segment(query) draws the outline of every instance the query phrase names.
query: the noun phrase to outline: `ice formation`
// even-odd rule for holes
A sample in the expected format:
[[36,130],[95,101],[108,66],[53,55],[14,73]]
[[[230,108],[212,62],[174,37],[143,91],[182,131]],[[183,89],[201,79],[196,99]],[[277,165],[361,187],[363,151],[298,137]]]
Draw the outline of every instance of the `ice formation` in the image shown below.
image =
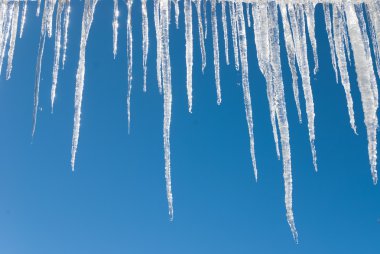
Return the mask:
[[[217,105],[222,102],[220,71],[220,59],[219,36],[224,39],[224,52],[227,65],[234,60],[235,69],[241,71],[243,95],[253,169],[256,181],[258,177],[255,154],[252,104],[249,85],[250,81],[247,50],[248,44],[255,44],[259,67],[266,80],[270,116],[277,155],[283,162],[286,216],[294,238],[297,242],[297,235],[292,206],[292,174],[289,129],[280,54],[280,50],[285,50],[291,73],[294,97],[300,123],[302,119],[298,88],[299,76],[305,100],[307,124],[314,166],[317,171],[317,160],[315,144],[314,104],[308,52],[308,46],[313,54],[313,74],[319,70],[317,41],[315,30],[315,10],[316,4],[322,4],[332,63],[337,82],[341,83],[346,96],[348,113],[352,129],[356,134],[356,128],[348,65],[354,63],[364,116],[368,142],[368,151],[371,173],[374,184],[378,183],[377,162],[378,94],[377,79],[380,74],[380,0],[182,0],[140,0],[141,4],[142,30],[143,73],[144,77],[143,88],[146,92],[147,59],[149,50],[149,16],[153,15],[156,44],[156,71],[158,87],[164,98],[163,141],[164,147],[166,187],[170,218],[173,219],[173,200],[171,182],[170,137],[172,98],[169,26],[171,21],[171,7],[173,3],[175,23],[178,29],[181,5],[183,8],[183,16],[185,27],[186,59],[186,83],[189,111],[192,112],[192,86],[194,33],[198,33],[202,72],[206,66],[206,52],[205,41],[210,17]],[[54,58],[52,75],[51,106],[53,110],[59,69],[64,67],[68,42],[70,11],[70,0],[38,0],[36,4],[30,5],[35,1],[9,0],[0,0],[0,74],[3,67],[4,59],[7,58],[6,79],[11,77],[17,34],[21,38],[26,25],[27,11],[36,8],[37,17],[42,11],[42,20],[35,75],[34,100],[32,134],[36,133],[40,80],[45,41],[54,34]],[[79,137],[82,100],[84,89],[86,46],[98,0],[84,0],[78,68],[76,73],[74,125],[73,130],[71,167],[74,169]],[[139,15],[132,12],[133,0],[126,0],[128,81],[127,104],[128,132],[130,128],[133,51],[133,31],[132,16]],[[112,23],[113,39],[113,54],[116,58],[118,47],[119,0],[113,0],[114,11]],[[247,41],[246,33],[254,33],[255,37],[254,43]],[[284,46],[280,45],[280,22],[282,22]],[[306,43],[309,37],[310,46]],[[223,25],[218,27],[220,20]],[[228,42],[231,34],[232,41]]]

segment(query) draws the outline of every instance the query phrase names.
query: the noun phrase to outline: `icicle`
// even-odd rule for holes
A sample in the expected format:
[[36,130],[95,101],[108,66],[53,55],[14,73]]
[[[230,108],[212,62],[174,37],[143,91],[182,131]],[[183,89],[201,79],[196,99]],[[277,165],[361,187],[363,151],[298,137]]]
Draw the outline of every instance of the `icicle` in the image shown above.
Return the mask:
[[126,1],[127,7],[127,49],[128,69],[128,85],[127,104],[128,124],[128,133],[130,133],[130,114],[131,116],[130,109],[130,103],[132,87],[132,78],[133,54],[133,44],[132,23],[132,16],[131,18],[132,12],[132,8],[133,0],[128,0]]
[[333,24],[334,40],[338,64],[342,85],[344,87],[347,103],[351,127],[354,131],[356,133],[355,119],[354,115],[353,102],[351,94],[350,82],[347,67],[347,62],[345,53],[343,37],[344,29],[345,24],[341,7],[337,3],[333,7]]
[[374,184],[376,184],[378,179],[376,166],[377,164],[377,131],[378,123],[377,114],[378,104],[377,97],[373,90],[374,86],[373,81],[375,82],[371,55],[366,53],[366,49],[365,40],[361,31],[358,18],[355,12],[354,7],[351,3],[345,3],[345,10],[347,18],[347,25],[354,56],[357,76],[359,88],[361,95],[363,111],[364,111],[364,119],[367,129],[368,145],[369,159],[371,167],[371,171]]
[[317,45],[315,35],[315,30],[314,7],[314,3],[313,3],[310,1],[304,5],[306,17],[308,32],[312,47],[313,51],[314,65],[315,63],[314,72],[314,76],[318,71],[319,67],[318,60]]
[[203,27],[202,21],[201,4],[201,0],[195,0],[196,2],[196,7],[198,22],[199,37],[201,53],[202,57],[202,72],[204,72],[204,68],[206,67],[206,53],[204,40]]
[[283,172],[285,191],[285,195],[286,217],[294,238],[297,243],[298,241],[298,234],[295,225],[292,204],[292,178],[291,155],[290,147],[289,128],[287,116],[283,81],[282,78],[282,72],[279,39],[278,16],[277,6],[276,6],[275,2],[268,2],[268,9],[269,40],[270,50],[270,62],[272,70],[272,79],[277,102],[276,105],[277,121],[279,126],[283,161]]
[[258,176],[255,154],[254,145],[253,124],[252,109],[250,93],[248,73],[247,47],[246,36],[245,23],[242,2],[236,4],[237,17],[238,21],[237,26],[239,38],[239,44],[241,64],[242,74],[242,84],[244,97],[244,101],[249,134],[250,142],[250,150],[254,173],[257,182]]
[[306,105],[306,112],[308,121],[309,137],[311,148],[313,160],[314,167],[317,172],[317,160],[315,146],[315,130],[314,119],[315,115],[314,110],[314,106],[312,90],[310,82],[310,77],[309,66],[307,56],[306,40],[305,29],[305,25],[303,9],[302,6],[289,4],[288,9],[295,47],[296,56],[302,80],[302,84]]
[[338,82],[338,74],[336,66],[336,56],[333,39],[333,36],[331,28],[331,20],[330,7],[328,3],[323,3],[323,7],[325,20],[326,30],[327,31],[330,48],[330,52],[332,60],[332,63],[335,74],[336,82]]
[[24,28],[26,19],[27,9],[28,5],[28,1],[24,1],[23,5],[22,14],[21,22],[20,27],[20,38],[22,38]]
[[13,13],[15,3],[13,2],[9,4],[8,4],[5,10],[5,17],[3,23],[3,31],[0,46],[1,44],[0,53],[0,75],[2,71],[2,67],[5,54],[6,46],[7,46],[10,33],[11,29]]
[[162,75],[163,79],[164,101],[164,116],[163,135],[164,143],[165,165],[165,173],[166,185],[170,219],[173,220],[173,200],[171,186],[171,176],[170,153],[170,135],[171,115],[172,99],[171,76],[170,56],[169,47],[169,25],[168,0],[161,0],[160,13],[161,22],[161,27],[160,27],[162,35],[161,40],[162,38],[161,46],[162,44]]
[[148,16],[146,4],[146,0],[141,0],[142,8],[142,21],[143,41],[143,64],[144,76],[143,91],[146,92],[146,85],[147,67],[147,60],[149,44],[149,35]]
[[10,41],[10,45],[8,53],[8,61],[6,73],[6,78],[7,80],[10,79],[11,74],[12,70],[12,67],[14,52],[16,40],[18,23],[19,9],[19,0],[16,0],[15,3],[12,20],[11,36]]
[[349,64],[351,65],[351,57],[350,48],[348,32],[346,16],[344,15],[343,14],[344,22],[344,28],[343,32],[344,30],[342,37],[343,35],[344,40],[345,48]]
[[220,105],[221,103],[221,89],[220,85],[219,60],[219,55],[218,34],[217,22],[216,11],[216,0],[211,0],[211,12],[212,32],[213,41],[214,57],[215,77],[217,96],[217,104]]
[[221,1],[222,13],[222,20],[223,28],[224,40],[225,52],[226,64],[229,65],[229,61],[228,46],[228,37],[227,22],[226,15],[225,4],[225,0],[223,0]]
[[250,6],[248,2],[246,4],[246,14],[247,18],[245,19],[247,19],[247,23],[248,27],[251,27],[251,19],[250,10]]
[[278,141],[278,133],[276,125],[276,102],[273,85],[272,78],[272,70],[269,62],[268,61],[270,55],[269,46],[269,39],[268,14],[267,9],[268,5],[259,3],[253,3],[252,11],[253,15],[254,25],[255,42],[257,51],[258,62],[260,69],[264,76],[266,80],[267,90],[267,95],[269,104],[272,129],[273,132],[277,156],[280,158],[279,146]]
[[285,43],[287,54],[288,63],[290,67],[292,78],[292,82],[293,92],[297,110],[299,121],[301,124],[302,122],[302,118],[299,99],[298,78],[296,67],[296,60],[294,44],[290,28],[290,26],[287,14],[286,5],[283,3],[280,4],[280,9],[282,18],[284,34]]
[[186,75],[187,89],[188,103],[189,111],[191,114],[192,110],[192,79],[193,57],[193,41],[192,20],[192,13],[191,0],[184,0],[184,4],[185,26],[186,48]]
[[80,124],[81,116],[81,110],[83,94],[84,85],[85,67],[85,60],[86,46],[89,33],[93,19],[94,14],[96,6],[98,0],[85,0],[83,13],[81,34],[80,51],[79,57],[78,66],[76,77],[75,101],[74,125],[73,130],[72,145],[71,156],[72,154],[71,163],[72,170],[74,170],[75,160],[79,137]]
[[376,34],[377,25],[380,26],[380,22],[378,16],[377,18],[377,14],[373,15],[374,11],[376,14],[376,6],[372,6],[369,2],[366,6],[366,12],[370,30],[371,34],[371,40],[373,48],[375,59],[377,70],[378,76],[380,76],[380,44],[379,46],[380,38],[378,39],[376,38],[380,36],[380,27],[377,35],[377,32]]
[[179,19],[179,0],[174,0],[175,8],[175,19],[176,27],[178,30],[179,26],[179,21],[178,23]]
[[66,55],[68,39],[68,31],[71,8],[70,5],[70,0],[67,0],[66,3],[66,5],[64,17],[64,25],[63,48],[62,64],[62,68],[63,70],[66,60]]
[[38,0],[37,5],[36,17],[37,16],[41,15],[40,14],[41,0]]
[[159,92],[162,93],[162,78],[161,74],[162,56],[161,51],[162,53],[161,46],[161,41],[162,43],[161,36],[161,29],[160,4],[160,0],[154,0],[154,16],[156,35],[157,46],[157,50],[156,65],[157,77]]
[[53,19],[54,10],[56,3],[57,0],[48,0],[46,1],[50,1],[48,10],[48,14],[46,22],[47,30],[48,37],[51,38],[52,35]]
[[203,10],[204,26],[205,29],[204,38],[207,39],[207,33],[208,29],[207,20],[207,0],[203,0]]
[[52,79],[51,100],[51,108],[52,112],[53,112],[57,83],[60,58],[61,44],[61,18],[65,3],[65,1],[63,0],[59,0],[56,17],[55,39],[55,47],[54,58],[53,75]]
[[[113,30],[113,50],[114,60],[116,57],[117,52],[118,36],[118,25],[119,27],[118,20],[119,15],[118,4],[118,0],[114,0],[114,7],[113,20],[112,24]],[[142,1],[142,5],[143,3],[145,1]]]
[[232,32],[233,45],[235,64],[235,68],[238,72],[239,68],[239,55],[238,44],[238,40],[236,24],[236,18],[235,7],[235,3],[231,1],[229,3],[230,17]]

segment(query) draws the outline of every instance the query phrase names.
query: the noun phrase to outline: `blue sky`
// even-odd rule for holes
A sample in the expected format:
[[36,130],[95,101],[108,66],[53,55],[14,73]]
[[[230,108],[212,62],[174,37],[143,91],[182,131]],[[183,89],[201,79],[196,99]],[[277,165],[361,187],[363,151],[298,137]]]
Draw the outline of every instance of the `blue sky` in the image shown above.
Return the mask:
[[[54,40],[47,39],[43,61],[39,112],[35,139],[31,139],[34,75],[41,19],[35,17],[36,4],[31,2],[23,39],[17,41],[12,78],[6,82],[3,75],[0,80],[0,214],[0,254],[123,253],[377,253],[380,248],[380,188],[372,184],[367,152],[367,143],[360,98],[353,66],[349,69],[359,136],[355,135],[350,128],[343,86],[335,83],[321,6],[316,7],[316,29],[320,70],[312,79],[316,117],[316,142],[319,172],[314,172],[309,144],[303,98],[303,125],[298,123],[282,34],[281,39],[282,61],[292,149],[295,220],[301,242],[296,246],[286,221],[282,172],[282,162],[276,159],[264,79],[259,71],[252,28],[248,33],[249,68],[259,182],[255,184],[249,151],[249,142],[245,116],[240,73],[235,71],[233,65],[225,66],[220,15],[218,20],[220,30],[222,105],[217,107],[210,32],[206,41],[207,65],[203,75],[196,22],[194,22],[193,114],[188,114],[185,79],[185,47],[183,15],[181,10],[179,30],[175,29],[174,16],[170,27],[173,95],[173,110],[171,144],[172,152],[172,174],[174,201],[174,222],[169,221],[165,188],[162,133],[163,99],[158,93],[155,65],[155,40],[152,5],[149,1],[150,43],[148,62],[147,93],[142,92],[143,84],[140,1],[135,1],[132,20],[133,24],[134,50],[131,133],[127,135],[127,118],[126,105],[127,81],[125,5],[121,2],[118,58],[113,61],[112,46],[112,1],[99,1],[88,42],[81,132],[75,172],[71,172],[70,155],[73,115],[75,76],[79,52],[80,25],[84,2],[73,1],[66,68],[60,72],[54,115],[50,113],[50,95]],[[309,49],[309,58],[312,63],[312,53]]]

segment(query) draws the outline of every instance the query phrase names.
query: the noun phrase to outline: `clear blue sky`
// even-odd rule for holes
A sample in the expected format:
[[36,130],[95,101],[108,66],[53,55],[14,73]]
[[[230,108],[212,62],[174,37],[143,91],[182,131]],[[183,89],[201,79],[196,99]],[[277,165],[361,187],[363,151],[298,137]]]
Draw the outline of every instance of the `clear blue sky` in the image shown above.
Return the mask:
[[[185,45],[183,15],[181,10],[179,31],[175,29],[174,15],[171,26],[171,55],[173,79],[172,168],[174,203],[174,222],[169,221],[165,188],[162,133],[162,98],[158,93],[155,65],[155,41],[152,4],[149,0],[150,44],[148,62],[148,92],[143,94],[142,85],[141,1],[135,1],[133,8],[133,21],[134,51],[131,134],[127,135],[127,120],[126,105],[127,81],[125,5],[120,1],[119,51],[115,61],[112,52],[112,0],[99,1],[88,42],[81,133],[75,173],[70,170],[70,155],[73,115],[75,76],[79,52],[80,25],[84,2],[73,1],[66,69],[60,72],[54,115],[50,113],[50,95],[54,40],[47,39],[43,61],[39,112],[36,135],[31,145],[34,75],[41,19],[35,17],[36,4],[31,2],[23,39],[17,41],[12,79],[6,82],[3,75],[0,82],[0,253],[8,254],[157,253],[189,254],[232,253],[378,253],[380,249],[380,188],[372,184],[367,152],[367,143],[359,92],[353,67],[349,67],[359,136],[354,135],[350,128],[343,86],[335,83],[321,5],[316,8],[316,29],[320,70],[312,79],[316,116],[316,142],[319,172],[315,173],[313,168],[304,109],[303,114],[304,124],[299,125],[292,92],[290,75],[281,34],[282,60],[292,149],[294,190],[294,212],[300,243],[296,246],[286,221],[282,172],[282,161],[277,161],[271,128],[264,79],[258,68],[252,28],[248,31],[249,68],[259,180],[255,183],[249,153],[249,142],[244,109],[240,73],[234,71],[233,65],[225,66],[222,36],[220,42],[221,54],[222,106],[216,105],[211,36],[206,40],[207,68],[202,76],[197,27],[194,22],[194,93],[193,114],[188,114],[185,81]],[[220,14],[218,32],[222,35]]]

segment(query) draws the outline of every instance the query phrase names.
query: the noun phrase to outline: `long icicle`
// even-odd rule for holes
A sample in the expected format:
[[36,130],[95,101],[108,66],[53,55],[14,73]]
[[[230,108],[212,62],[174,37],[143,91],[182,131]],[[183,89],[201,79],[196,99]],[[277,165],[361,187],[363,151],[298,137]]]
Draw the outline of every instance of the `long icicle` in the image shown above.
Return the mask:
[[235,68],[238,72],[240,66],[239,65],[239,59],[238,40],[236,24],[236,23],[235,3],[231,1],[227,4],[229,4],[230,17],[231,29],[232,33],[233,47],[235,64]]
[[146,92],[147,88],[146,82],[147,74],[147,60],[149,45],[149,37],[148,16],[146,4],[146,0],[141,0],[142,8],[142,21],[143,41],[143,46],[142,44],[143,50],[143,68],[144,72],[143,85],[143,91]]
[[331,20],[330,7],[328,3],[323,3],[323,7],[325,20],[326,30],[328,35],[328,39],[330,47],[330,51],[332,62],[333,67],[335,74],[336,82],[338,82],[338,74],[336,64],[336,58],[335,49],[333,41],[333,36],[331,26]]
[[216,0],[211,0],[211,13],[212,33],[213,41],[214,59],[215,81],[216,85],[217,99],[217,105],[221,104],[222,99],[221,97],[220,76],[219,50],[218,37],[217,17],[216,16]]
[[313,51],[314,65],[315,63],[314,70],[314,75],[318,72],[319,66],[318,59],[317,46],[315,34],[315,21],[314,6],[315,4],[310,1],[304,4],[305,11],[307,24],[308,32],[312,47]]
[[128,133],[130,133],[130,124],[131,114],[130,110],[131,104],[132,79],[133,53],[133,46],[132,25],[132,8],[133,0],[128,0],[126,1],[127,9],[127,49],[128,69],[128,84],[127,101],[127,105],[128,125]]
[[20,34],[19,38],[22,38],[23,33],[25,24],[27,11],[28,3],[30,1],[24,1],[23,5],[22,14],[21,22],[20,27]]
[[268,4],[268,17],[270,48],[270,62],[272,71],[272,78],[276,101],[276,109],[277,121],[279,126],[283,164],[283,173],[285,192],[285,197],[286,217],[295,241],[298,242],[298,234],[295,225],[292,203],[292,177],[291,154],[290,146],[289,127],[287,116],[285,97],[283,80],[282,79],[282,73],[279,38],[278,15],[277,6],[273,1]]
[[118,0],[114,0],[114,7],[113,20],[112,24],[113,32],[113,50],[114,60],[116,57],[117,53],[118,35],[118,28],[119,26],[118,21],[119,13],[118,4]]
[[95,10],[98,0],[85,0],[84,7],[82,22],[81,34],[80,51],[77,72],[76,77],[75,100],[75,105],[74,122],[72,142],[71,156],[71,165],[73,172],[74,170],[75,162],[78,143],[79,139],[79,135],[81,116],[81,110],[83,95],[84,84],[85,70],[85,58],[87,41],[92,23]]
[[62,69],[64,68],[66,60],[66,55],[68,40],[68,31],[71,8],[70,5],[70,0],[66,0],[66,5],[64,17],[64,29],[63,44],[63,48],[62,65]]
[[62,13],[64,9],[65,5],[65,0],[59,0],[56,17],[55,39],[55,49],[54,56],[53,75],[52,79],[51,100],[51,109],[53,113],[54,104],[55,100],[57,83],[58,79],[58,74],[60,58],[61,46],[61,26],[62,22],[61,21]]
[[162,38],[161,46],[162,44],[162,72],[163,80],[164,102],[164,117],[163,132],[165,164],[165,173],[167,196],[169,210],[169,214],[170,220],[173,220],[173,200],[171,182],[171,172],[170,149],[170,133],[171,117],[172,99],[171,76],[170,54],[169,47],[169,14],[168,10],[169,0],[161,0],[160,16],[161,20],[160,21],[161,25],[160,27],[162,35],[161,40]]
[[10,46],[8,52],[8,60],[6,74],[6,78],[7,80],[10,79],[12,70],[13,63],[13,59],[16,41],[17,31],[18,26],[19,6],[19,0],[16,0],[15,3],[12,20],[11,36],[10,41]]
[[192,80],[193,58],[193,40],[192,15],[192,11],[191,0],[184,0],[184,7],[185,23],[185,27],[186,49],[186,85],[187,89],[188,105],[188,109],[191,114],[192,110]]
[[226,8],[225,0],[223,0],[221,1],[222,13],[222,20],[223,30],[224,40],[225,52],[226,64],[229,65],[229,59],[228,46],[229,48],[228,39],[228,34],[227,23],[226,12],[225,8]]
[[161,45],[162,41],[161,36],[161,32],[160,9],[160,0],[154,0],[154,18],[156,34],[157,48],[156,66],[157,78],[159,92],[162,93],[162,73],[161,69],[162,65]]
[[245,109],[249,135],[250,143],[250,150],[253,168],[256,181],[258,180],[258,174],[255,155],[254,144],[253,124],[252,109],[250,91],[248,73],[247,47],[246,36],[245,21],[242,3],[241,2],[236,4],[236,9],[238,22],[237,23],[237,27],[239,38],[239,44],[241,64],[242,78],[242,83]]

